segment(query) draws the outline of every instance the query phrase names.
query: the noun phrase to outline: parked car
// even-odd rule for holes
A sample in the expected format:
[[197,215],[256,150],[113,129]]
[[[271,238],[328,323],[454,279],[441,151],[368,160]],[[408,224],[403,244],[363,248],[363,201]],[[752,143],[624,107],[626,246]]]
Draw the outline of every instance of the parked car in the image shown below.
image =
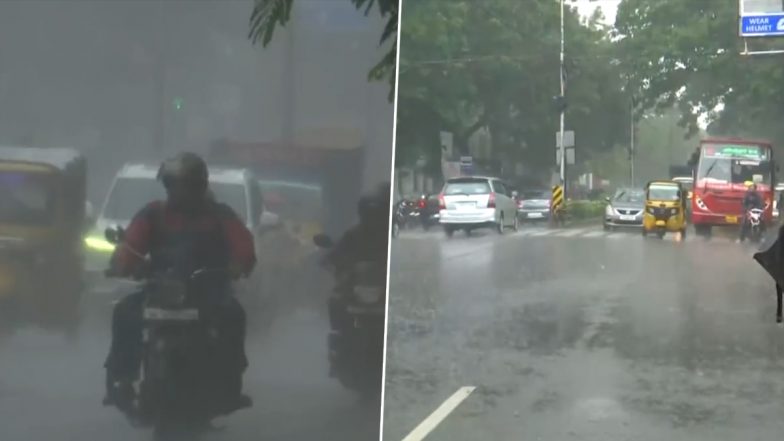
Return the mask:
[[462,229],[469,235],[473,229],[491,227],[497,230],[499,234],[503,234],[507,228],[518,229],[519,221],[517,214],[517,206],[513,198],[511,191],[505,183],[498,178],[486,177],[461,177],[449,179],[446,183],[439,197],[440,221],[447,235],[451,237],[455,230]]
[[520,193],[517,199],[517,212],[521,221],[535,221],[548,220],[550,216],[551,191],[547,190],[528,190]]
[[607,204],[604,217],[604,230],[611,230],[617,227],[642,227],[643,218],[645,203],[645,193],[644,189],[638,188],[626,188],[618,190],[612,198],[606,198]]

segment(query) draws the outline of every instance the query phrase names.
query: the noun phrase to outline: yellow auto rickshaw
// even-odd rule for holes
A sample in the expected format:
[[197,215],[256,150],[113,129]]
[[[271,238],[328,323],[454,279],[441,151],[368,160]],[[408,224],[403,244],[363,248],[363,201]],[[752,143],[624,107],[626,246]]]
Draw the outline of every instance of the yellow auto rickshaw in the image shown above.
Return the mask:
[[83,267],[82,236],[86,226],[86,160],[75,150],[56,148],[0,147],[0,316],[0,320],[44,321],[50,325],[54,319],[60,324],[74,324],[77,316],[80,296],[83,289]]
[[681,184],[676,181],[650,181],[646,187],[646,197],[642,232],[643,236],[654,232],[660,239],[668,232],[680,232],[681,238],[685,238],[687,224],[686,220],[687,198],[686,192]]

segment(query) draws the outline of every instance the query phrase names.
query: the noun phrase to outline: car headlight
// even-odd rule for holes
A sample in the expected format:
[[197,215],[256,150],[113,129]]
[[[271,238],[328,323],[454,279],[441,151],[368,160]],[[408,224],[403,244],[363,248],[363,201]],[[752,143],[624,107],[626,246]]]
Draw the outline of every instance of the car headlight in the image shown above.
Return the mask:
[[612,216],[614,212],[612,207],[611,205],[607,205],[605,209],[605,215],[608,216]]
[[374,304],[379,302],[383,299],[384,291],[384,287],[368,286],[356,286],[354,289],[354,295],[356,299],[359,303],[368,304]]
[[109,252],[114,251],[115,245],[109,242],[105,238],[98,236],[89,236],[84,239],[85,245],[89,248],[98,251]]

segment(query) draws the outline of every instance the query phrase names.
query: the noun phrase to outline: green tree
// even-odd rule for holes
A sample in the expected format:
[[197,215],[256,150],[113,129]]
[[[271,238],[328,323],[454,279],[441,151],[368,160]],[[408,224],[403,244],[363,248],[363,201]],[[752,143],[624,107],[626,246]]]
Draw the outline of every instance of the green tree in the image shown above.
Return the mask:
[[[424,154],[434,160],[440,156],[438,130],[454,132],[456,147],[464,149],[470,136],[484,126],[490,130],[495,157],[524,161],[535,166],[553,165],[554,132],[558,126],[558,116],[552,98],[559,93],[559,7],[557,2],[542,0],[523,2],[516,0],[497,0],[486,2],[467,0],[406,2],[402,22],[396,159],[400,166]],[[568,88],[567,128],[578,131],[578,143],[587,150],[608,149],[626,135],[620,114],[628,112],[624,91],[619,87],[621,70],[606,60],[614,53],[606,31],[596,26],[596,22],[582,23],[576,12],[569,10],[566,17]]]
[[[380,45],[390,42],[390,49],[383,57],[370,71],[368,77],[374,81],[386,79],[390,85],[389,101],[394,99],[395,91],[398,9],[398,0],[350,0],[357,10],[362,10],[366,17],[376,5],[381,15],[387,20],[380,38]],[[294,0],[255,0],[250,19],[250,28],[249,37],[254,44],[260,42],[265,48],[271,41],[277,26],[284,26],[290,21]]]
[[[710,133],[758,137],[765,136],[784,141],[784,133],[779,122],[784,114],[784,67],[778,58],[745,57],[738,54],[743,50],[743,41],[738,36],[738,2],[733,0],[624,0],[619,6],[615,26],[617,52],[628,81],[641,99],[641,109],[667,109],[675,105],[681,113],[680,125],[689,128],[689,134],[698,133],[698,117],[706,114],[711,124],[709,128]],[[781,46],[781,40],[757,43],[763,47]],[[714,111],[718,104],[723,105],[724,111]]]

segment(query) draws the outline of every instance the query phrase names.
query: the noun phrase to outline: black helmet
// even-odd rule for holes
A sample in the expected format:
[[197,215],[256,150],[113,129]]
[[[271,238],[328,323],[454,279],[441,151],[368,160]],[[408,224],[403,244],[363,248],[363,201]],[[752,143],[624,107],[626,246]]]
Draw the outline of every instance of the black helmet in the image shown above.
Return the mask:
[[208,168],[205,161],[197,154],[189,152],[184,152],[164,161],[160,167],[157,178],[162,181],[163,185],[167,190],[171,190],[172,186],[177,182],[185,184],[195,191],[205,194],[207,190],[209,177]]

